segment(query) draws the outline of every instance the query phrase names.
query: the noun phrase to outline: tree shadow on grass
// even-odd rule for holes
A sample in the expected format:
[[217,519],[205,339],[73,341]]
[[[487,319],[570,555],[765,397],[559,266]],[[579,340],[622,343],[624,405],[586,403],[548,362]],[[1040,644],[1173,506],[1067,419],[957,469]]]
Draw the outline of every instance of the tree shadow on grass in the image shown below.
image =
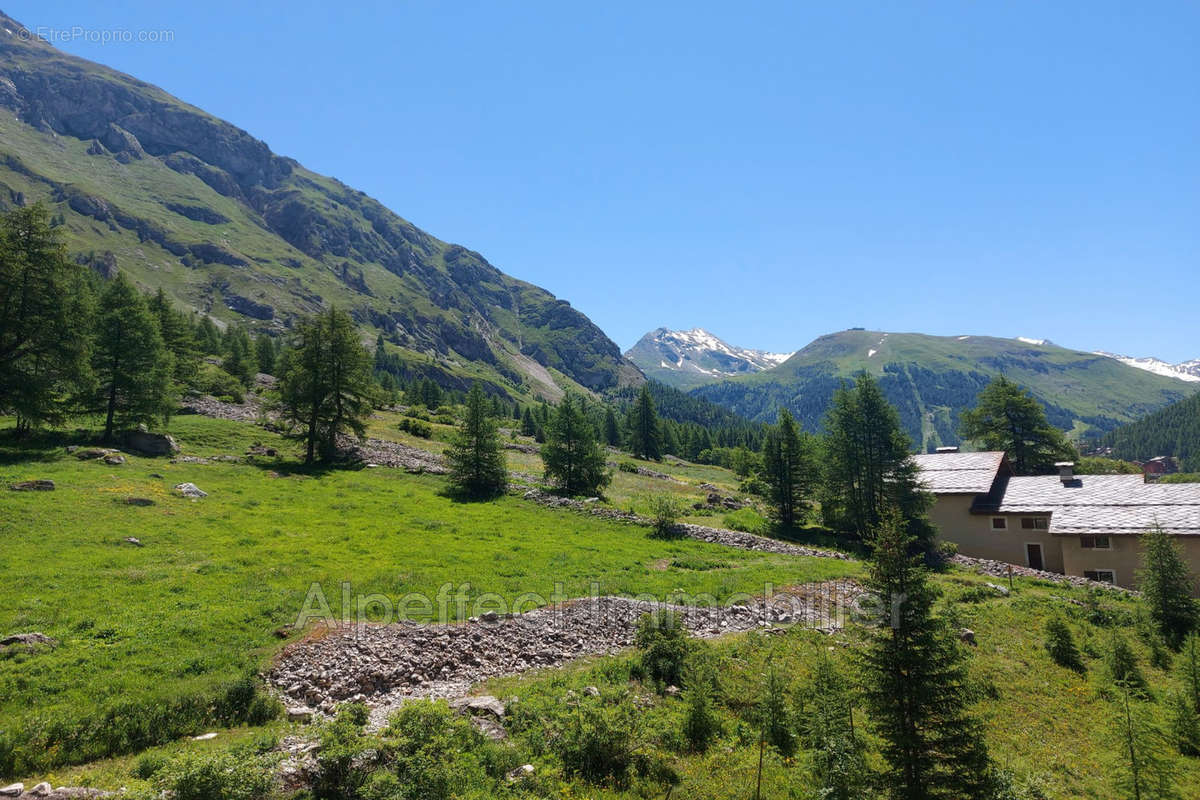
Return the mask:
[[0,465],[9,466],[22,463],[37,462],[45,463],[57,461],[67,456],[66,447],[73,445],[87,446],[98,445],[97,434],[91,430],[78,429],[74,431],[48,430],[37,430],[23,436],[18,436],[14,428],[0,430]]

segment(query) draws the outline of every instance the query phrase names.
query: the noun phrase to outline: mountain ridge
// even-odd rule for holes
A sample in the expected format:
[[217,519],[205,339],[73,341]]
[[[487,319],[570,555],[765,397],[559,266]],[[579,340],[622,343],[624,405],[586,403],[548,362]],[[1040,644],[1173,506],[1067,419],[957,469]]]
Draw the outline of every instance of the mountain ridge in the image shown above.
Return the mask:
[[405,378],[432,377],[459,388],[478,378],[493,392],[515,397],[556,399],[566,389],[601,392],[642,381],[641,374],[599,328],[565,300],[500,271],[477,252],[433,237],[360,191],[304,168],[243,130],[134,77],[59,51],[0,11],[0,150],[0,208],[46,202],[73,258],[111,277],[120,268],[146,289],[163,288],[182,307],[261,331],[283,333],[297,316],[334,303],[349,309],[369,339],[380,333],[401,359]]
[[676,388],[690,388],[705,382],[770,369],[784,362],[792,354],[776,353],[731,345],[703,328],[676,330],[660,327],[644,335],[624,355],[647,375]]

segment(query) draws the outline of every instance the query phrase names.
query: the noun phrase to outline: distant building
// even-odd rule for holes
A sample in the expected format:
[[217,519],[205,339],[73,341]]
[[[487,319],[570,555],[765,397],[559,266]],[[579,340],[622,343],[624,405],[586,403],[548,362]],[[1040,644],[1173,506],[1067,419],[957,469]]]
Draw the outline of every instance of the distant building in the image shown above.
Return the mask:
[[1027,477],[1015,476],[1003,452],[961,453],[945,447],[938,453],[914,456],[926,487],[937,499],[930,516],[939,529],[939,538],[955,543],[962,555],[994,560],[1136,588],[1136,572],[1141,566],[1141,535],[1158,525],[1179,540],[1194,575],[1200,575],[1200,484],[1149,483],[1140,475],[1075,476],[1072,463],[1059,464],[1060,475]]
[[1145,461],[1142,465],[1143,474],[1148,477],[1155,477],[1177,473],[1179,470],[1177,460],[1171,457],[1161,456]]

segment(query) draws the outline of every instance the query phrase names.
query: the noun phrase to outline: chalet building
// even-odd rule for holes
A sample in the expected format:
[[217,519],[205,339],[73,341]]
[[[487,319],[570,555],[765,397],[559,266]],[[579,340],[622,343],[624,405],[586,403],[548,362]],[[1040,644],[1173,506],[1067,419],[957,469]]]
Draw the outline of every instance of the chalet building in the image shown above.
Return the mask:
[[931,516],[943,540],[954,542],[962,555],[1001,561],[1136,588],[1136,573],[1141,564],[1141,535],[1157,525],[1178,539],[1194,575],[1200,575],[1200,484],[1168,484],[1147,482],[1142,475],[1075,475],[1071,463],[1059,464],[1059,475],[1026,477],[1014,475],[1003,452],[960,453],[954,448],[941,448],[937,453],[915,456],[925,486],[937,498]]

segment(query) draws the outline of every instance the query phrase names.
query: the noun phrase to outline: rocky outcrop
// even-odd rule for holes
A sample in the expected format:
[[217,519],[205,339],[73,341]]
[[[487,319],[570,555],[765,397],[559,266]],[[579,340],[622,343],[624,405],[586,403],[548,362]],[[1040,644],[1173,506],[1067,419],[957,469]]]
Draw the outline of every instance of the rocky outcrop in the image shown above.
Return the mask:
[[261,320],[272,320],[275,314],[273,307],[267,304],[259,303],[250,299],[226,290],[224,294],[225,304],[229,309],[245,316]]
[[22,481],[10,484],[10,490],[17,491],[54,491],[56,487],[54,480],[44,479],[36,479],[32,480]]
[[229,218],[207,206],[189,205],[173,202],[165,202],[164,207],[191,220],[211,225],[216,225],[230,222]]
[[126,432],[123,437],[124,446],[128,449],[148,456],[162,456],[173,455],[179,452],[180,448],[174,438],[168,434],[150,432],[143,429],[139,429]]

